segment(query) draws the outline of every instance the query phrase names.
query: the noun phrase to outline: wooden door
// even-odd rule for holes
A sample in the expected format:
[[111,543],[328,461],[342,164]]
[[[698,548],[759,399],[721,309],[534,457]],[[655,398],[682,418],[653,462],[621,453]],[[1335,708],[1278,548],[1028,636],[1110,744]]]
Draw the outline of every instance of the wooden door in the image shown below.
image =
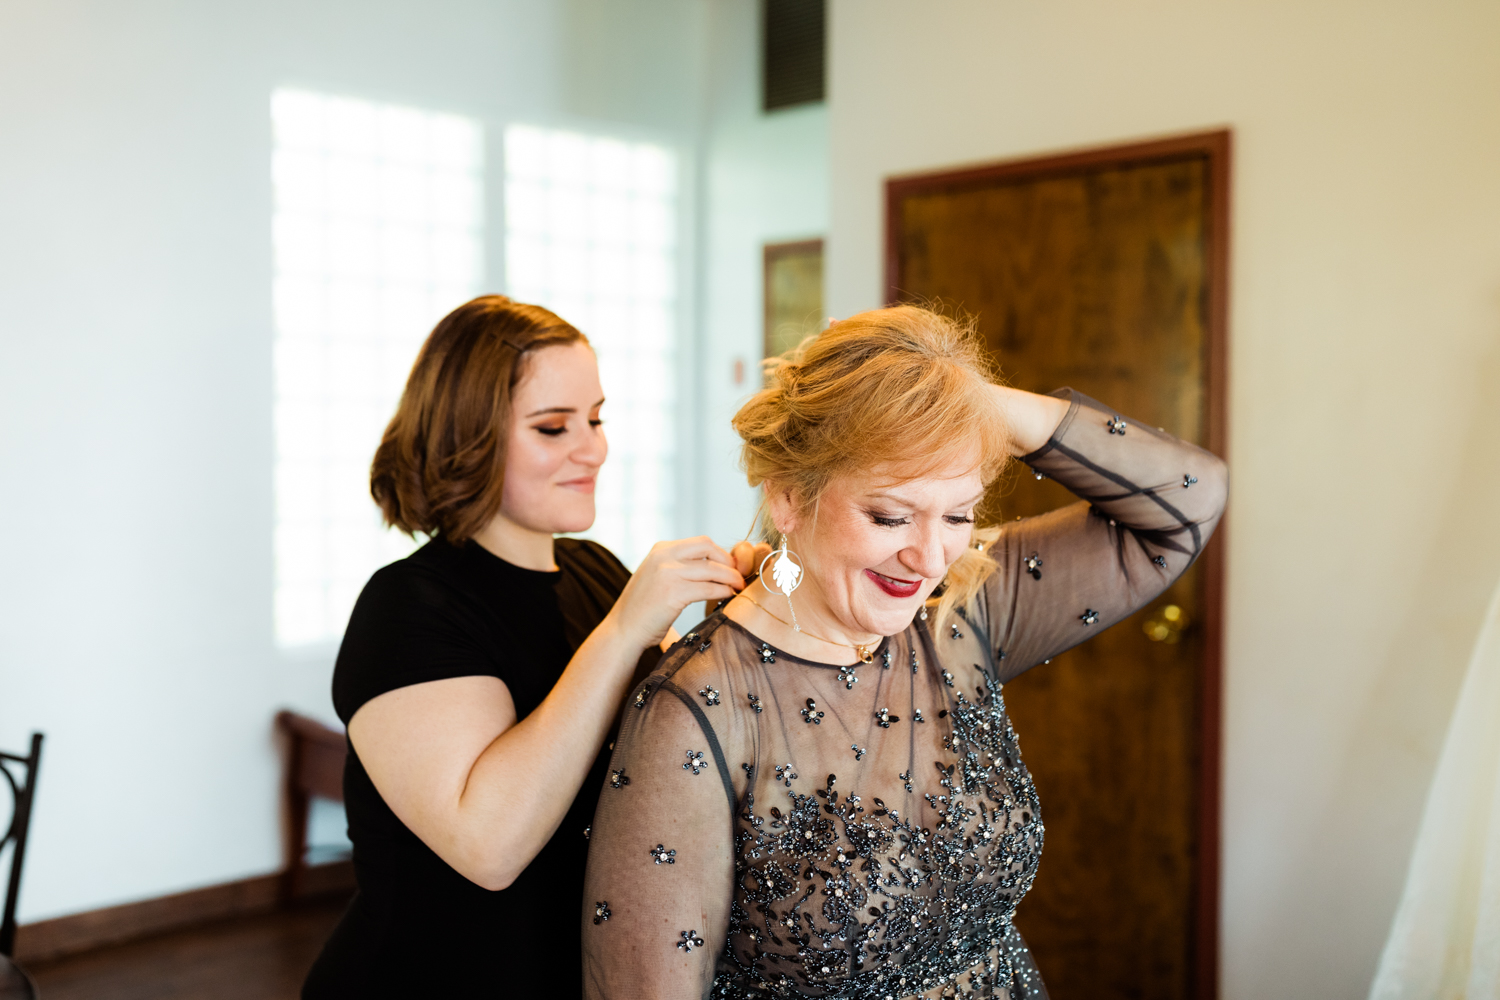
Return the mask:
[[[1126,414],[1223,453],[1229,134],[1217,133],[888,181],[887,270],[889,298],[972,315],[1011,384],[1038,392],[1069,384]],[[1055,1000],[1212,998],[1216,980],[1218,869],[1221,530],[1198,563],[1159,600],[1113,629],[1007,685],[1004,693],[1041,795],[1047,837],[1037,882],[1016,915]],[[1036,514],[1074,500],[1052,480],[1038,482],[1018,465],[985,502],[989,520]]]

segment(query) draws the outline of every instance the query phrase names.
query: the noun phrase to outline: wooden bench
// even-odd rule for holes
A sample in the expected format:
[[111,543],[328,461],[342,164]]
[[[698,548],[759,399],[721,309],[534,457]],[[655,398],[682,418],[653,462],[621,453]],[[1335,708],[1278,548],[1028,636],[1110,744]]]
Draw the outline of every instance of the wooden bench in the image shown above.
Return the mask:
[[343,803],[343,776],[347,751],[347,735],[312,718],[283,710],[276,715],[276,726],[288,739],[288,748],[284,784],[287,824],[284,868],[281,876],[280,899],[284,905],[298,898],[307,869],[307,838],[310,803],[314,796]]

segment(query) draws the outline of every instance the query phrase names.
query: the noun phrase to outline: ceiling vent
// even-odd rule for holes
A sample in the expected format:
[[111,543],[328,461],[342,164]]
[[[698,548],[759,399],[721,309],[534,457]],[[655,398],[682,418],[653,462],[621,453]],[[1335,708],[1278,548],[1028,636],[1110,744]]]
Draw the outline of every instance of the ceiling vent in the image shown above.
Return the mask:
[[826,0],[763,0],[763,110],[768,111],[809,103],[823,102],[825,98],[826,34]]

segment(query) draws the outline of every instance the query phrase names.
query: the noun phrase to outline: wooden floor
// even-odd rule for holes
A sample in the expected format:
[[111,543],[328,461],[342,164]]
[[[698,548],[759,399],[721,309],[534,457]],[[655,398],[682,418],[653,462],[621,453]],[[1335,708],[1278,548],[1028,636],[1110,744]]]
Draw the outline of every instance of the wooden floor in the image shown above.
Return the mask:
[[303,903],[288,911],[228,920],[29,967],[43,1000],[296,1000],[305,974],[348,903],[345,896]]

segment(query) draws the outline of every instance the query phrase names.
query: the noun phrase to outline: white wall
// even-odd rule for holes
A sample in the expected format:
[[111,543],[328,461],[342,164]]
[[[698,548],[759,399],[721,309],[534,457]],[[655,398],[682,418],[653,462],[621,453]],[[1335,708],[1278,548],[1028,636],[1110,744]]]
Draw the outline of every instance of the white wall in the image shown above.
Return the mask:
[[[762,113],[758,39],[759,0],[722,0],[713,4],[704,47],[706,63],[702,229],[701,330],[697,429],[701,462],[690,470],[701,514],[696,530],[706,531],[723,544],[748,536],[758,501],[739,467],[739,440],[729,422],[744,400],[761,386],[759,367],[763,349],[763,244],[824,236],[828,222],[827,107],[819,103]],[[742,382],[734,382],[735,361],[742,362]]]
[[[606,115],[616,125],[695,142],[697,51],[688,44],[702,28],[676,29],[691,0],[654,0],[599,35],[600,0],[555,5],[515,0],[244,2],[205,4],[55,0],[46,4],[0,3],[0,508],[7,526],[0,562],[0,747],[21,748],[33,727],[49,735],[19,917],[28,921],[267,872],[279,865],[273,712],[284,705],[328,717],[331,650],[298,659],[276,653],[271,636],[271,461],[269,92],[283,83],[473,115],[492,125]],[[635,60],[612,65],[607,101],[581,66],[596,65],[600,46],[625,49]],[[499,228],[498,146],[491,142],[491,218]],[[499,242],[491,232],[491,287],[499,287]]]
[[1393,912],[1429,776],[1486,599],[1500,575],[1500,527],[1491,510],[1500,479],[1500,93],[1500,6],[1452,0],[1431,4],[1266,0],[1221,3],[975,0],[921,5],[884,0],[834,0],[831,31],[829,311],[838,316],[881,302],[882,178],[894,174],[1230,125],[1236,136],[1231,323],[1231,422],[1222,982],[1227,999],[1363,997]]

